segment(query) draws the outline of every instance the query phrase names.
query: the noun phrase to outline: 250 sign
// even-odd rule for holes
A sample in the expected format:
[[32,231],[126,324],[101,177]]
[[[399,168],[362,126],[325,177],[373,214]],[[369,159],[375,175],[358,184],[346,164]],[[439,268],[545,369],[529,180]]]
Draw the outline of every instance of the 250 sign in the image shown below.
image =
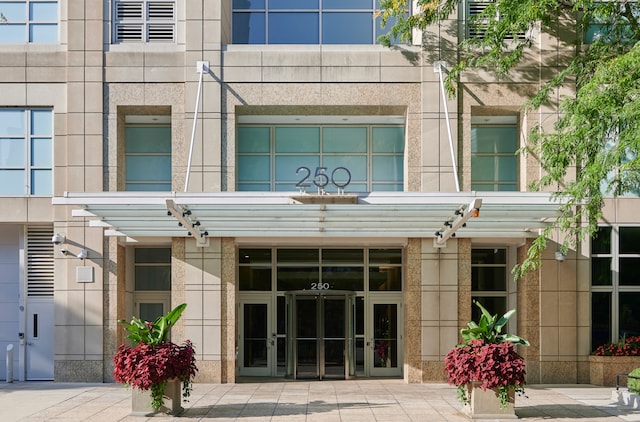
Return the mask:
[[[301,188],[309,187],[312,183],[317,187],[322,189],[330,183],[340,189],[344,189],[351,181],[351,173],[346,167],[337,167],[328,175],[326,167],[316,167],[313,176],[311,171],[308,167],[302,166],[296,170],[296,174],[302,173],[303,178],[296,184],[296,187]],[[346,177],[338,177],[340,173],[344,173]]]

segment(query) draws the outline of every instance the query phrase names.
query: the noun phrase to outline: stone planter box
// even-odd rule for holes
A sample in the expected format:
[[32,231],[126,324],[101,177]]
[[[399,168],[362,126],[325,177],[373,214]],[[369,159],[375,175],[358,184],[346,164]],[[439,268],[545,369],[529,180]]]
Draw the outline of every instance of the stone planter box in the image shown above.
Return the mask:
[[616,379],[616,375],[621,373],[626,374],[630,373],[634,369],[640,367],[640,356],[589,356],[589,363],[590,383],[595,385],[604,386],[615,386]]
[[481,382],[473,382],[467,386],[470,396],[469,402],[463,407],[462,411],[472,419],[488,419],[493,420],[514,419],[518,418],[515,412],[515,394],[514,390],[510,390],[509,402],[506,408],[501,408],[501,404],[498,398],[496,391],[492,390],[483,390],[480,388]]
[[155,409],[151,407],[151,392],[132,388],[132,411],[131,415],[136,416],[171,415],[178,415],[184,410],[181,405],[182,393],[181,389],[182,385],[179,379],[171,379],[167,384],[164,394],[164,405],[159,409]]

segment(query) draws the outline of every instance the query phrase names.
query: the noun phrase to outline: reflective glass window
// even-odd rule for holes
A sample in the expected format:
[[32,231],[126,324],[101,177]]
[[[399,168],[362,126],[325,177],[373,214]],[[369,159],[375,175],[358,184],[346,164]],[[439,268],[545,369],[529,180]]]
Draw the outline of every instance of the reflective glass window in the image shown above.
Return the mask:
[[51,195],[53,188],[53,111],[49,109],[35,109],[31,110],[19,109],[0,109],[0,195]]
[[381,27],[380,20],[377,16],[379,4],[371,0],[238,0],[233,0],[232,5],[232,43],[237,44],[376,44],[378,36],[387,33],[394,24],[390,21],[385,28]]
[[134,262],[135,290],[140,291],[171,291],[171,248],[136,248],[134,252]]
[[0,43],[57,43],[59,38],[59,21],[58,12],[59,6],[57,1],[27,0],[13,0],[11,1],[0,1],[0,10],[2,21],[0,24]]
[[616,342],[624,337],[640,335],[640,316],[638,310],[640,306],[640,294],[638,290],[640,283],[637,276],[640,271],[640,226],[601,226],[591,240],[591,289],[592,301],[591,305],[592,343],[592,350],[607,342]]
[[246,125],[238,126],[237,134],[236,191],[314,191],[321,188],[326,192],[333,193],[341,189],[346,192],[402,191],[404,174],[404,127],[397,125],[382,126],[362,125],[355,126],[345,125]]
[[518,162],[516,154],[518,146],[518,135],[516,125],[501,126],[489,125],[473,125],[471,129],[471,176],[472,190],[487,191],[512,191],[517,189],[517,170]]
[[125,190],[130,191],[171,191],[171,127],[167,125],[142,125],[127,125],[125,129]]

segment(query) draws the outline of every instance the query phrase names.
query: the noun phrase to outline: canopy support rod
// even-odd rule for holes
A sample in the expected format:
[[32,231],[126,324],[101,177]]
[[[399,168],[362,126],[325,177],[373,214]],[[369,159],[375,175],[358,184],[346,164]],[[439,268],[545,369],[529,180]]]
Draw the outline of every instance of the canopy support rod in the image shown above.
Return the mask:
[[192,160],[193,151],[194,147],[197,124],[199,109],[200,98],[202,87],[203,76],[204,72],[209,70],[208,65],[208,61],[197,61],[197,71],[199,71],[199,79],[194,113],[190,148],[186,173],[186,178],[185,183],[184,192],[187,192],[189,183]]
[[451,126],[447,102],[447,98],[444,85],[443,74],[444,62],[440,61],[436,61],[434,64],[434,72],[438,73],[442,96],[442,99],[444,107],[446,123],[447,127],[451,158],[452,160],[453,173],[455,181],[456,188],[456,192],[460,192],[460,185],[459,181],[453,142],[452,135]]

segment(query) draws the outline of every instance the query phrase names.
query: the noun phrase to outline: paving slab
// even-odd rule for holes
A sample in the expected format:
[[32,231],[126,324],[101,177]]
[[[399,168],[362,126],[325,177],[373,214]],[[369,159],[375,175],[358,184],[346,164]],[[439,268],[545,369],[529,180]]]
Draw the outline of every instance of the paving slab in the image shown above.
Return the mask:
[[[222,422],[230,421],[309,422],[367,422],[374,421],[395,422],[460,422],[470,420],[460,412],[462,406],[458,401],[455,387],[444,384],[408,384],[398,379],[373,379],[338,381],[291,381],[255,379],[243,379],[236,384],[195,384],[189,401],[183,403],[184,411],[179,417],[160,415],[152,417],[131,416],[131,391],[119,384],[62,383],[50,382],[24,382],[0,383],[0,421],[5,422],[73,421],[126,422],[157,421],[183,419]],[[516,413],[522,421],[620,422],[640,422],[640,411],[620,404],[612,400],[612,388],[587,385],[529,385],[524,396],[516,397]]]

